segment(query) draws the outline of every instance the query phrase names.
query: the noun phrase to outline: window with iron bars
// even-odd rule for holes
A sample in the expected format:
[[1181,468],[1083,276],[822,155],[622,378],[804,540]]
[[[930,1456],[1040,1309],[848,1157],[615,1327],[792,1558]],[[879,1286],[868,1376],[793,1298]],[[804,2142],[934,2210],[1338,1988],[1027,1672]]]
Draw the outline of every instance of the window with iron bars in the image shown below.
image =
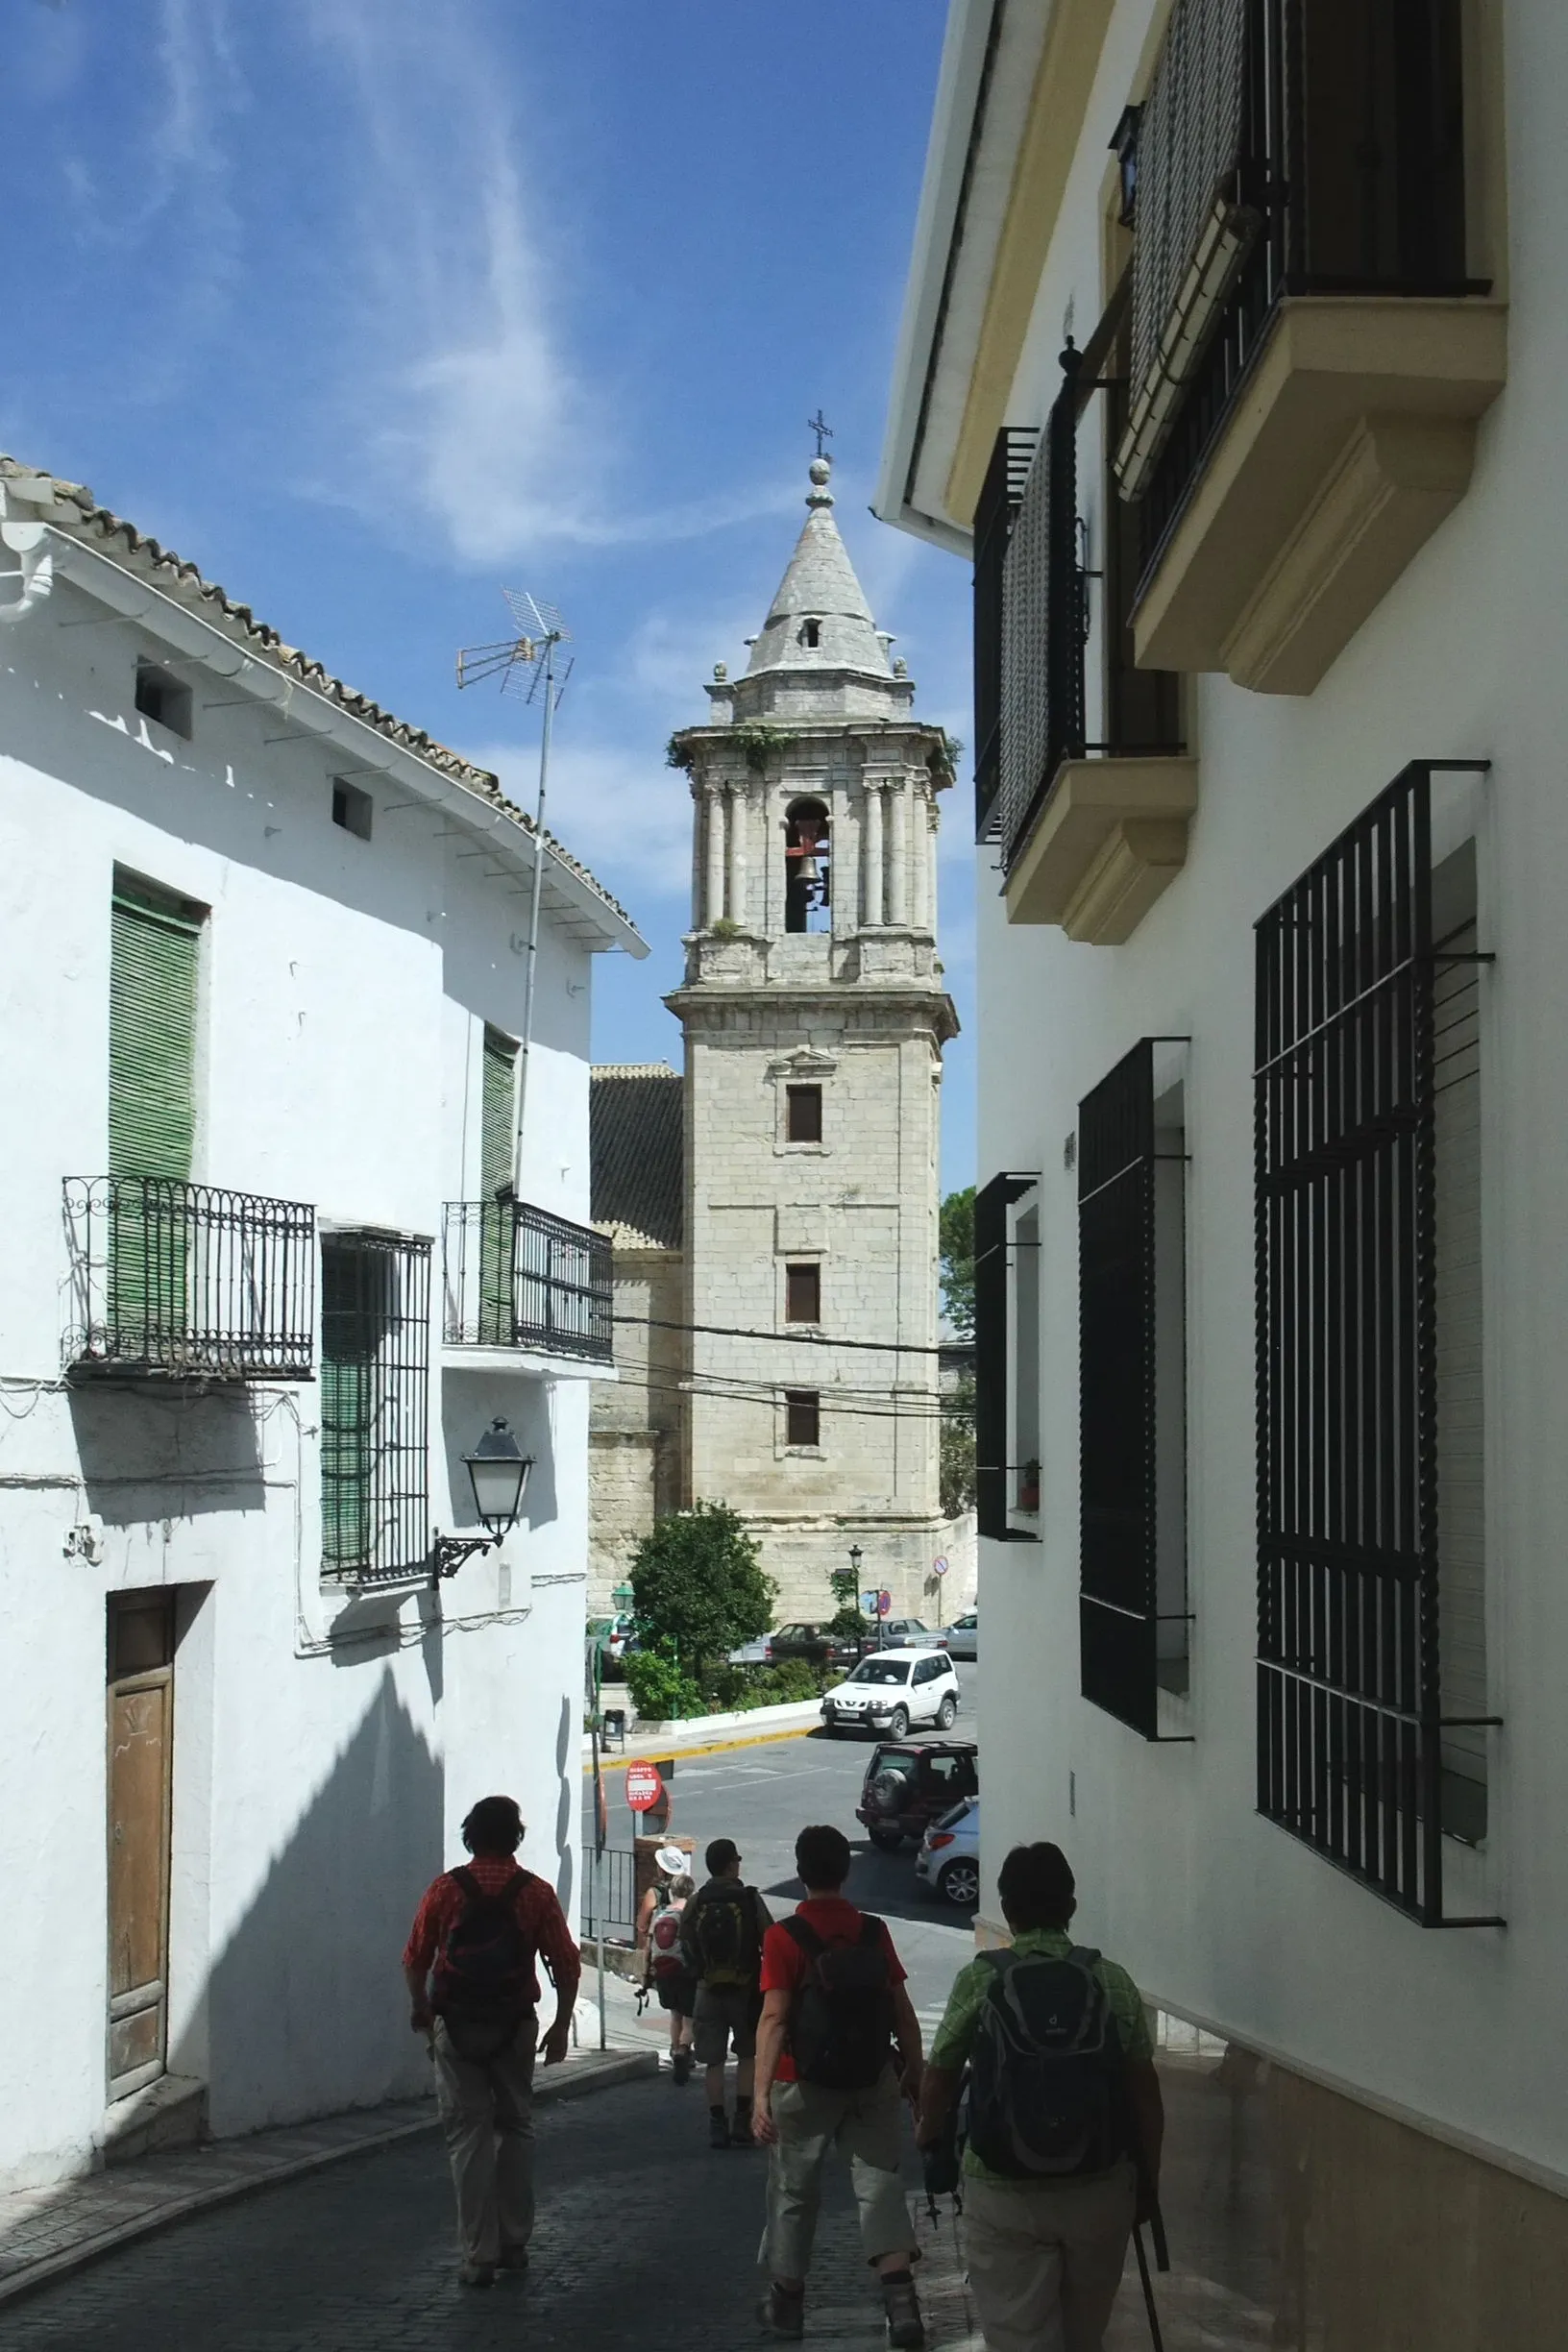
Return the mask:
[[1481,1402],[1479,996],[1473,844],[1433,866],[1433,774],[1477,764],[1433,762],[1410,766],[1258,924],[1255,1087],[1258,1367],[1258,1804],[1263,1814],[1426,1926],[1501,1923],[1493,1913],[1451,1917],[1444,1904],[1447,1837],[1475,1842],[1484,1825],[1485,1682]]
[[[1034,1228],[1017,1237],[1020,1208],[1039,1188],[1038,1174],[1004,1172],[977,1190],[974,1207],[974,1404],[976,1505],[979,1534],[1001,1540],[1039,1541],[1034,1517],[1039,1508],[1038,1420],[1027,1454],[1018,1443],[1038,1384],[1038,1332],[1028,1309],[1038,1289],[1038,1203],[1033,1203]],[[1027,1253],[1027,1273],[1019,1298],[1019,1264]],[[1024,1503],[1030,1471],[1035,1484],[1033,1503]],[[1017,1524],[1020,1508],[1031,1520],[1025,1527]]]
[[429,1555],[429,1241],[368,1231],[335,1233],[322,1239],[321,1452],[323,1573],[351,1582],[373,1583],[402,1577],[424,1566]]
[[1151,1740],[1189,1737],[1181,1707],[1188,1683],[1186,1417],[1185,1040],[1144,1038],[1080,1104],[1078,1135],[1080,1287],[1080,1634],[1082,1696]]

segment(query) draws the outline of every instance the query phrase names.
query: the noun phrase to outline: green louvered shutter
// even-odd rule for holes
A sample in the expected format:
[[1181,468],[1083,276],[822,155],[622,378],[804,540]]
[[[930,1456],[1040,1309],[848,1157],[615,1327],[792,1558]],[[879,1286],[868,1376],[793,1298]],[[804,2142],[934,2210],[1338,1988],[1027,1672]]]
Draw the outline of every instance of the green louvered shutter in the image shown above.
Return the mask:
[[110,1012],[109,1166],[110,1179],[109,1298],[113,1351],[121,1360],[174,1369],[184,1361],[189,1332],[190,1228],[184,1188],[190,1178],[194,1139],[194,1081],[199,918],[117,879],[112,899]]
[[483,1041],[480,1160],[480,1342],[510,1346],[514,1337],[511,1303],[513,1262],[513,1222],[510,1205],[497,1200],[497,1194],[513,1181],[515,1092],[517,1048],[501,1033],[486,1026]]
[[370,1565],[372,1480],[376,1447],[377,1365],[385,1328],[379,1286],[382,1262],[346,1240],[323,1241],[321,1255],[322,1301],[320,1400],[323,1563],[329,1571],[342,1574]]
[[190,1178],[194,1135],[194,1080],[199,920],[118,882],[113,893],[110,1022],[109,1172],[111,1176],[159,1178],[183,1184]]

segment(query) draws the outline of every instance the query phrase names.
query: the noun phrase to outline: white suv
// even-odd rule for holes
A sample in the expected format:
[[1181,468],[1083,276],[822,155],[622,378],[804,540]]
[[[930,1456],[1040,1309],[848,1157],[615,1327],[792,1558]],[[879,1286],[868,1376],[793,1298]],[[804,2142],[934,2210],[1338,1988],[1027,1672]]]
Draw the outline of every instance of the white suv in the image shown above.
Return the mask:
[[822,1718],[827,1729],[863,1728],[901,1740],[913,1726],[934,1726],[945,1731],[955,1720],[959,1704],[959,1683],[955,1666],[946,1654],[926,1649],[890,1649],[868,1654],[845,1680],[829,1689],[822,1700]]

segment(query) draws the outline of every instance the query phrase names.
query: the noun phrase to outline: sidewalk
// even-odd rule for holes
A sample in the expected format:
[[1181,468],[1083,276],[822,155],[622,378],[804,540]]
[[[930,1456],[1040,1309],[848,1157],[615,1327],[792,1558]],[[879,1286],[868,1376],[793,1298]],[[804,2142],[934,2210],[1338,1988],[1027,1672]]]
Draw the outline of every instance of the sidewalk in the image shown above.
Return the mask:
[[[0,2197],[0,2306],[155,2230],[214,2206],[376,2148],[384,2147],[437,2128],[432,2097],[355,2111],[305,2123],[161,2153],[65,2183]],[[539,2100],[570,2098],[654,2072],[657,2061],[649,2045],[620,2026],[614,2046],[603,2052],[587,2045],[597,2040],[597,2018],[591,2009],[584,2016],[584,2044],[559,2068],[540,2071],[535,2092]]]
[[[610,1749],[600,1748],[601,1766],[607,1773],[638,1758],[687,1757],[772,1741],[801,1737],[821,1726],[821,1700],[811,1700],[784,1705],[699,1718],[655,1729],[634,1725],[627,1732],[624,1748],[619,1741]],[[591,1735],[583,1733],[581,1752],[584,1772],[591,1769],[592,1750]]]

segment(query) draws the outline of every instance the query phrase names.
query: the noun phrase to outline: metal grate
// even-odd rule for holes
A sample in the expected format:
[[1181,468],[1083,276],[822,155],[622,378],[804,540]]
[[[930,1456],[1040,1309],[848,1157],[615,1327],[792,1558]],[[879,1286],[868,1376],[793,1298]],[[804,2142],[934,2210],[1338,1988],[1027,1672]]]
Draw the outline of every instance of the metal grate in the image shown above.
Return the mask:
[[[1174,1419],[1173,1444],[1185,1454],[1185,1408],[1178,1372],[1168,1398],[1162,1394],[1157,1181],[1161,1161],[1155,1118],[1155,1051],[1162,1041],[1144,1038],[1081,1103],[1079,1116],[1081,1647],[1082,1695],[1151,1740],[1161,1737],[1160,1692],[1170,1662],[1185,1661],[1185,1476],[1177,1463],[1175,1526],[1164,1530],[1166,1549],[1176,1555],[1162,1577],[1161,1421]],[[1169,1308],[1177,1319],[1178,1363],[1182,1311],[1179,1221]],[[1178,1147],[1176,1207],[1180,1216],[1180,1152]]]
[[1038,1185],[1035,1174],[999,1174],[977,1192],[974,1205],[974,1415],[978,1533],[1000,1540],[1037,1540],[1030,1531],[1012,1528],[1009,1507],[1018,1465],[1009,1461],[1010,1399],[1014,1323],[1009,1238],[1009,1210]]
[[984,837],[1000,841],[1004,871],[1013,864],[1065,758],[1082,754],[1084,735],[1083,590],[1077,533],[1076,438],[1081,354],[1069,347],[1061,356],[1066,380],[1046,420],[1013,527],[1002,567],[1001,699],[999,781]]
[[[1466,275],[1463,83],[1459,0],[1244,0],[1239,45],[1233,30],[1234,0],[1184,0],[1173,20],[1139,132],[1135,257],[1134,416],[1163,372],[1173,394],[1150,470],[1137,477],[1144,577],[1148,577],[1268,332],[1281,298],[1292,294],[1458,295],[1487,290]],[[1213,307],[1192,306],[1192,264],[1208,255]],[[1212,249],[1215,221],[1229,207],[1234,268]],[[1161,355],[1184,301],[1191,311],[1182,337]]]
[[363,1231],[332,1234],[322,1240],[321,1482],[323,1572],[357,1583],[387,1581],[426,1567],[429,1559],[429,1396],[430,1241]]
[[608,1362],[613,1359],[614,1313],[612,1243],[607,1236],[503,1195],[494,1200],[447,1204],[444,1214],[445,1333],[448,1344],[527,1349]]
[[1262,1813],[1426,1925],[1483,1923],[1443,1916],[1443,1740],[1491,1718],[1445,1719],[1442,1701],[1438,1500],[1434,972],[1432,891],[1432,762],[1410,767],[1262,919],[1257,932],[1256,1092],[1259,1607],[1258,1647],[1258,1802]]
[[1012,528],[1020,504],[1040,437],[1038,429],[1004,428],[998,432],[975,514],[973,536],[973,704],[976,749],[974,770],[976,841],[988,839],[989,815],[1000,784],[1003,697],[1004,568]]
[[68,1352],[73,1373],[230,1381],[310,1379],[313,1367],[315,1212],[312,1206],[142,1175],[65,1180],[64,1202],[71,1259],[74,1311]]

